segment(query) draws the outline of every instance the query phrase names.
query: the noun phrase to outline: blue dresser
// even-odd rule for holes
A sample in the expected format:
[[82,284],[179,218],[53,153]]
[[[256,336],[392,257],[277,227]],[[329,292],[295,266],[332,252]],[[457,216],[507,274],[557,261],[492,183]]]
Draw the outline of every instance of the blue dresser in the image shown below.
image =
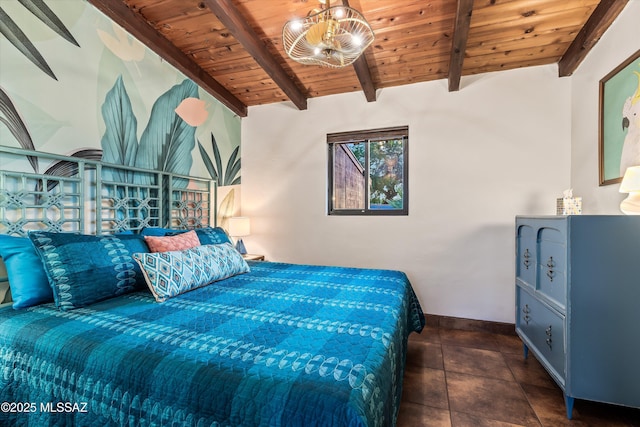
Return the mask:
[[531,350],[563,391],[565,396],[567,416],[571,418],[574,399],[584,399],[640,408],[640,216],[574,215],[570,216],[516,216],[516,331],[523,341],[525,358]]

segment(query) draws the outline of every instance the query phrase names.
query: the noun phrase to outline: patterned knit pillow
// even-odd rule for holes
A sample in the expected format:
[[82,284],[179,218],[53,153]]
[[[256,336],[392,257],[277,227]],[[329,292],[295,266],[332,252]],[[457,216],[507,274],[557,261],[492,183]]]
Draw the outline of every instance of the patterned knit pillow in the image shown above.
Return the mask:
[[139,267],[132,257],[134,253],[147,252],[148,248],[142,236],[132,234],[106,235],[97,236],[71,233],[62,233],[39,231],[32,231],[28,235],[42,262],[53,292],[54,301],[59,309],[68,310],[84,306],[122,294],[144,288],[145,282],[144,277]]
[[163,302],[170,298],[186,292],[232,276],[250,271],[249,266],[239,253],[228,243],[215,245],[203,245],[181,251],[150,253],[137,253],[133,256],[140,266],[143,272],[148,285],[157,302]]
[[145,241],[149,247],[151,252],[158,252],[179,251],[192,248],[200,245],[199,238],[194,230],[188,232],[170,236],[144,236]]

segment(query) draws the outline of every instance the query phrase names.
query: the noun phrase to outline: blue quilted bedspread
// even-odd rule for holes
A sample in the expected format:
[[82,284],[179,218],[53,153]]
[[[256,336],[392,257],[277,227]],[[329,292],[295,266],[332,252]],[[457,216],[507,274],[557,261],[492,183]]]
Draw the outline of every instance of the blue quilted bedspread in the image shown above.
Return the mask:
[[63,426],[329,426],[394,426],[400,401],[408,333],[421,330],[425,322],[421,309],[404,272],[253,262],[250,273],[239,275],[159,303],[147,292],[131,293],[83,308],[65,312],[47,304],[20,311],[9,308],[0,310],[0,402],[5,402],[0,413],[0,425]]

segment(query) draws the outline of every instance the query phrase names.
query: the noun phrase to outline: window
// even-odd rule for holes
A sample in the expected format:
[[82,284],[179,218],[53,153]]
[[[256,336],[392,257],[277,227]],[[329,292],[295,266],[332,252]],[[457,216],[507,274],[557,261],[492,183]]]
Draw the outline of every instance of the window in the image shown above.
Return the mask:
[[401,127],[362,131],[328,134],[327,138],[329,154],[328,211],[330,215],[408,215],[408,127]]

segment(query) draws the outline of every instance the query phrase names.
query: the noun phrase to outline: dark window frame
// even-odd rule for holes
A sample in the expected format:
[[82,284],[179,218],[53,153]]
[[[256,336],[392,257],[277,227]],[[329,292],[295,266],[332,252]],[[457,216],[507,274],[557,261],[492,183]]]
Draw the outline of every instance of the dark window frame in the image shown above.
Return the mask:
[[[383,216],[408,216],[409,208],[409,137],[408,126],[400,126],[386,128],[327,134],[328,158],[328,186],[327,190],[328,210],[328,215]],[[403,184],[402,209],[373,209],[369,208],[370,189],[369,152],[368,144],[392,139],[402,139],[403,153],[402,151],[403,163],[402,178]],[[351,143],[366,143],[365,158],[366,168],[364,188],[364,209],[359,208],[355,209],[334,209],[334,149],[337,144],[348,144]]]

